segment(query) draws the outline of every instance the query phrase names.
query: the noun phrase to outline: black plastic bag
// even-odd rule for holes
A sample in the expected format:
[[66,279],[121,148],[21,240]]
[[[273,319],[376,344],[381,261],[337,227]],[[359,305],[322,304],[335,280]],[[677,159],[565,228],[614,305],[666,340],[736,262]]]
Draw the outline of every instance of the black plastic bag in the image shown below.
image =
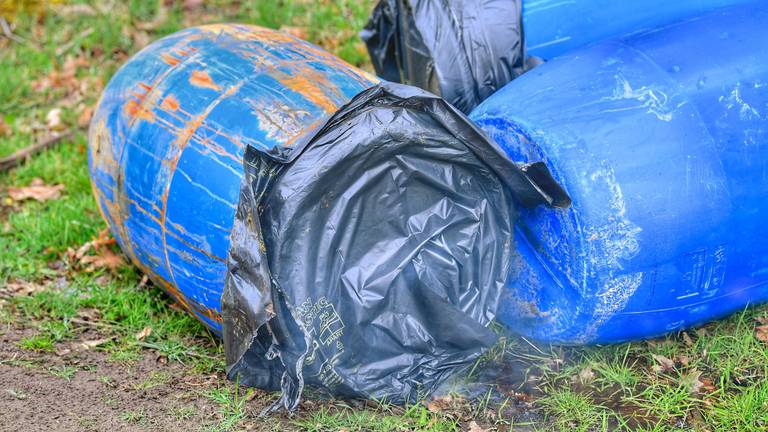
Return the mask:
[[366,43],[377,74],[386,80],[414,85],[441,96],[460,110],[467,113],[498,89],[521,74],[536,62],[526,63],[521,8],[522,0],[380,0],[361,36]]
[[541,164],[520,167],[511,162],[464,116],[441,99],[413,87],[385,83],[362,92],[327,121],[309,141],[265,152],[248,147],[245,158],[245,173],[229,253],[229,269],[223,297],[224,338],[229,377],[247,385],[284,391],[274,408],[296,409],[305,382],[339,396],[375,398],[400,403],[424,396],[454,372],[472,363],[497,337],[487,326],[495,316],[499,296],[509,272],[515,205],[569,205],[569,199]]

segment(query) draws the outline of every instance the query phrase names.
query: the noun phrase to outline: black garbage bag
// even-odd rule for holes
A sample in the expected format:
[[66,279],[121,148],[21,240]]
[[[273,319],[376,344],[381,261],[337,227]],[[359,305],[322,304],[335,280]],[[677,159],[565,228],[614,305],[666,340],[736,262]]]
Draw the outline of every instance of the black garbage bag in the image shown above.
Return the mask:
[[222,307],[228,375],[244,384],[269,389],[282,389],[282,397],[273,407],[296,408],[305,383],[339,396],[375,398],[400,403],[424,396],[455,371],[472,363],[497,337],[487,326],[495,316],[500,294],[509,271],[515,205],[569,205],[569,200],[542,165],[518,166],[508,160],[468,119],[441,99],[414,87],[385,83],[362,92],[329,119],[308,141],[264,152],[248,147],[245,157],[245,174],[229,251],[228,272]]
[[526,61],[521,9],[522,0],[380,0],[361,36],[366,43],[377,74],[388,81],[410,84],[430,91],[442,97],[466,114],[490,95],[534,65],[536,60]]

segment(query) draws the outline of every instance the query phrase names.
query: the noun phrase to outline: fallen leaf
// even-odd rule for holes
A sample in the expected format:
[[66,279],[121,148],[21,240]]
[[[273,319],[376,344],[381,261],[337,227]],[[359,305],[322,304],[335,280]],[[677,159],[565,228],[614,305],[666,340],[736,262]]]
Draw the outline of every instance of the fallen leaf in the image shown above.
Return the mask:
[[702,390],[707,393],[711,393],[715,391],[716,391],[716,387],[711,379],[707,378],[700,378],[700,382],[702,383],[701,391]]
[[101,314],[100,310],[95,308],[82,308],[77,311],[76,316],[86,321],[93,322],[99,321]]
[[54,130],[61,130],[65,128],[61,120],[61,108],[53,108],[47,113],[46,118],[46,124],[49,129]]
[[583,384],[588,384],[592,382],[595,378],[595,374],[590,366],[588,366],[584,368],[579,372],[578,377],[579,381]]
[[65,188],[64,184],[46,185],[40,178],[36,178],[31,181],[30,186],[20,187],[8,187],[8,196],[14,201],[23,201],[29,199],[33,199],[42,202],[48,200],[60,198],[62,192]]
[[149,326],[145,326],[140,332],[138,332],[134,335],[135,339],[139,341],[143,341],[145,339],[151,334],[152,330],[153,329]]
[[691,347],[695,344],[694,343],[690,336],[689,336],[687,332],[683,332],[682,335],[683,340],[686,346]]
[[58,356],[65,356],[71,353],[71,349],[67,348],[63,348],[58,350],[54,353]]
[[125,260],[119,255],[113,252],[108,248],[100,248],[97,255],[86,255],[79,260],[80,264],[86,265],[85,271],[92,272],[100,268],[106,268],[110,270],[115,270],[125,265]]
[[657,372],[664,372],[674,370],[675,364],[672,360],[668,358],[661,355],[652,354],[653,359],[658,363],[658,365],[654,365],[653,369]]
[[450,395],[434,397],[426,403],[426,408],[431,412],[436,413],[440,413],[444,411],[451,406],[455,399]]
[[16,281],[12,282],[6,282],[5,286],[0,287],[0,297],[25,296],[40,292],[48,288],[49,286],[27,281]]
[[[69,260],[85,267],[85,270],[91,272],[101,268],[106,268],[114,270],[124,265],[125,261],[120,255],[116,254],[108,247],[116,242],[110,235],[109,231],[105,228],[92,240],[82,245],[76,250],[69,248],[66,253]],[[92,250],[94,249],[95,255],[87,255]]]
[[285,26],[280,27],[280,31],[284,32],[303,40],[308,40],[308,33],[306,28],[303,27]]
[[130,34],[133,41],[133,45],[137,50],[146,46],[150,43],[152,39],[148,33],[145,31],[136,30],[138,31],[132,31]]
[[681,377],[680,382],[688,391],[690,394],[699,393],[702,388],[704,384],[700,379],[702,373],[695,369],[694,369],[689,372]]
[[84,106],[81,110],[77,120],[77,126],[80,128],[86,128],[89,126],[94,110],[93,106]]
[[760,325],[762,326],[757,326],[755,329],[755,337],[759,340],[765,343],[768,343],[768,325]]
[[477,424],[477,422],[473,420],[469,423],[469,427],[468,431],[471,432],[488,432],[490,429],[483,428]]
[[0,137],[6,136],[11,134],[11,128],[5,120],[1,117],[0,118]]
[[204,4],[204,0],[184,0],[183,3],[183,9],[188,13],[193,13],[203,8]]

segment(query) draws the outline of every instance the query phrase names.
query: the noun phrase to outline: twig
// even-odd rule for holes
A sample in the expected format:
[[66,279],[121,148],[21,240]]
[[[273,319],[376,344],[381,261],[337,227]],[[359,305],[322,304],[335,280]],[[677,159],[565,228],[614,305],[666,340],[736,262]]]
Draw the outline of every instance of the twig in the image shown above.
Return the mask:
[[30,40],[25,39],[19,36],[14,34],[8,22],[4,17],[0,17],[0,27],[2,30],[4,36],[10,40],[18,43],[25,44],[32,46],[35,50],[40,50],[40,46],[36,43]]
[[8,170],[21,164],[27,158],[40,152],[45,149],[49,148],[63,140],[71,138],[74,134],[74,132],[68,132],[61,135],[56,135],[42,141],[21,149],[6,157],[0,159],[0,173]]
[[0,26],[2,27],[3,35],[7,38],[18,43],[24,43],[25,41],[24,39],[14,34],[13,33],[8,22],[4,17],[0,17]]
[[98,328],[115,328],[118,326],[114,324],[105,323],[100,321],[89,321],[74,317],[69,319],[69,322],[83,326],[88,326]]
[[87,29],[71,39],[68,43],[66,43],[58,48],[55,52],[56,56],[60,56],[65,53],[70,49],[77,44],[81,43],[83,39],[90,35],[94,30],[92,27]]

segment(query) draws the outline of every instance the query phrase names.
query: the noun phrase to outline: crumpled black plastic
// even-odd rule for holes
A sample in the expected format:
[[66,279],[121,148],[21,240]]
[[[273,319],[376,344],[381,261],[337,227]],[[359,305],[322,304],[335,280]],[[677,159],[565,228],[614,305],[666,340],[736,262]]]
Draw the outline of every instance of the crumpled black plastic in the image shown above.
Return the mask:
[[536,59],[526,60],[521,8],[522,0],[380,0],[360,36],[366,43],[377,74],[386,80],[414,85],[441,96],[466,114],[494,92],[536,64]]
[[473,362],[497,337],[487,326],[494,319],[500,293],[509,272],[516,204],[568,206],[569,199],[541,163],[521,167],[509,161],[465,116],[439,98],[414,87],[385,83],[362,92],[336,113],[308,141],[265,152],[248,147],[245,157],[245,175],[231,240],[222,311],[228,376],[246,385],[283,391],[273,408],[296,409],[305,383],[339,396],[372,398],[401,403],[425,396],[450,375]]

